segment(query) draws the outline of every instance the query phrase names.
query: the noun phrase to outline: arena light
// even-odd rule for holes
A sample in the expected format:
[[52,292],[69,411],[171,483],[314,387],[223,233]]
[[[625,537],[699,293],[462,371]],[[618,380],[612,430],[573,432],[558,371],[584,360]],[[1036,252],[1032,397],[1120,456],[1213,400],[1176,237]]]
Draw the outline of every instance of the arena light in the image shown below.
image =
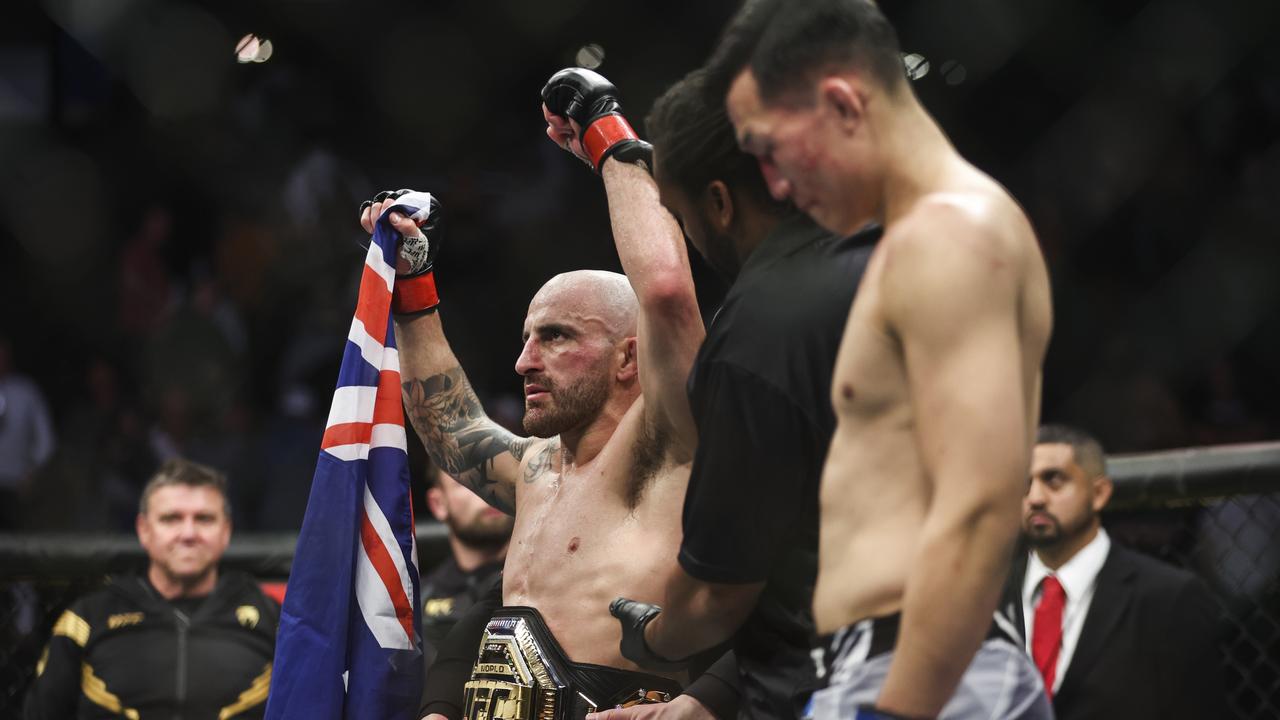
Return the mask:
[[913,81],[918,80],[926,76],[930,69],[929,61],[924,56],[914,53],[902,54],[902,60],[908,76]]
[[257,63],[264,63],[272,57],[273,49],[271,41],[252,33],[242,37],[238,42],[236,48],[236,61],[242,64]]
[[605,50],[601,45],[594,43],[590,43],[578,49],[575,55],[575,63],[580,67],[591,69],[597,69],[602,63],[605,56]]
[[957,61],[953,60],[945,60],[940,67],[940,71],[946,84],[953,86],[961,84],[967,78],[967,71],[965,67]]

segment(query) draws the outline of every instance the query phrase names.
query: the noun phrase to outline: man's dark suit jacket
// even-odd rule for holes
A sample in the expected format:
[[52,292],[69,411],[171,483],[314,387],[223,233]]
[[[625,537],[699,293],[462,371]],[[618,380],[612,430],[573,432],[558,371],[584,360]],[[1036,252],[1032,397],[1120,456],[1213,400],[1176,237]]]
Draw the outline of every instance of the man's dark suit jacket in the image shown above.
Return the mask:
[[[1220,608],[1205,585],[1194,575],[1118,545],[1113,539],[1109,554],[1097,578],[1097,586],[1080,637],[1053,704],[1057,720],[1162,719],[1208,720],[1227,717],[1224,684],[1224,669],[1218,644]],[[1021,590],[1026,568],[1026,554],[1021,552],[1005,592],[1006,604],[1022,630],[1024,614],[1034,614],[1034,607],[1021,608]]]

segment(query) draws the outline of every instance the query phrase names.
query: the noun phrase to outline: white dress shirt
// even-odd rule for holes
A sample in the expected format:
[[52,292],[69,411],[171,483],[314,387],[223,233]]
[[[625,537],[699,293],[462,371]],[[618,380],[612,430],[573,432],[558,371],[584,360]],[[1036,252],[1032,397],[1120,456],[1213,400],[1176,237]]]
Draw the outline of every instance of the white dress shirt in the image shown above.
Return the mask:
[[1022,590],[1022,596],[1026,644],[1029,653],[1032,646],[1032,637],[1035,609],[1040,598],[1042,581],[1049,574],[1055,575],[1063,587],[1066,595],[1063,613],[1063,626],[1062,645],[1058,656],[1052,691],[1056,694],[1060,687],[1076,647],[1095,592],[1097,576],[1109,553],[1111,544],[1106,531],[1100,528],[1095,538],[1055,572],[1044,565],[1033,550],[1030,554]]

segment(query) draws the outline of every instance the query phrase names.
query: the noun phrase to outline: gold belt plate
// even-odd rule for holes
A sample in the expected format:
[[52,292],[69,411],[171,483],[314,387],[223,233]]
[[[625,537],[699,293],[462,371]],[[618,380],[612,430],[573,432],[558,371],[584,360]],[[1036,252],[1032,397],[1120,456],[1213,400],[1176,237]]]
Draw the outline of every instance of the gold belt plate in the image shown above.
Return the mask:
[[464,686],[464,717],[468,720],[555,720],[566,684],[545,661],[545,655],[523,618],[497,617],[490,621],[483,636],[477,661],[473,667],[471,678]]

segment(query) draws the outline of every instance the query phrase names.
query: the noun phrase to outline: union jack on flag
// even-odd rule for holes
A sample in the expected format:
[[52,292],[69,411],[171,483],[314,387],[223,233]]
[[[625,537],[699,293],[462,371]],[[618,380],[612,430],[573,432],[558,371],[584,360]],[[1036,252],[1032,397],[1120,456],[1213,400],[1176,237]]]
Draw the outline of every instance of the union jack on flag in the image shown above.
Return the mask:
[[[390,312],[399,238],[382,213],[367,253],[357,306],[346,343],[336,389],[295,554],[278,632],[266,718],[417,720],[423,675],[420,624],[418,614],[419,582],[397,352]],[[408,216],[430,207],[430,194],[412,193],[398,198],[396,208]]]

